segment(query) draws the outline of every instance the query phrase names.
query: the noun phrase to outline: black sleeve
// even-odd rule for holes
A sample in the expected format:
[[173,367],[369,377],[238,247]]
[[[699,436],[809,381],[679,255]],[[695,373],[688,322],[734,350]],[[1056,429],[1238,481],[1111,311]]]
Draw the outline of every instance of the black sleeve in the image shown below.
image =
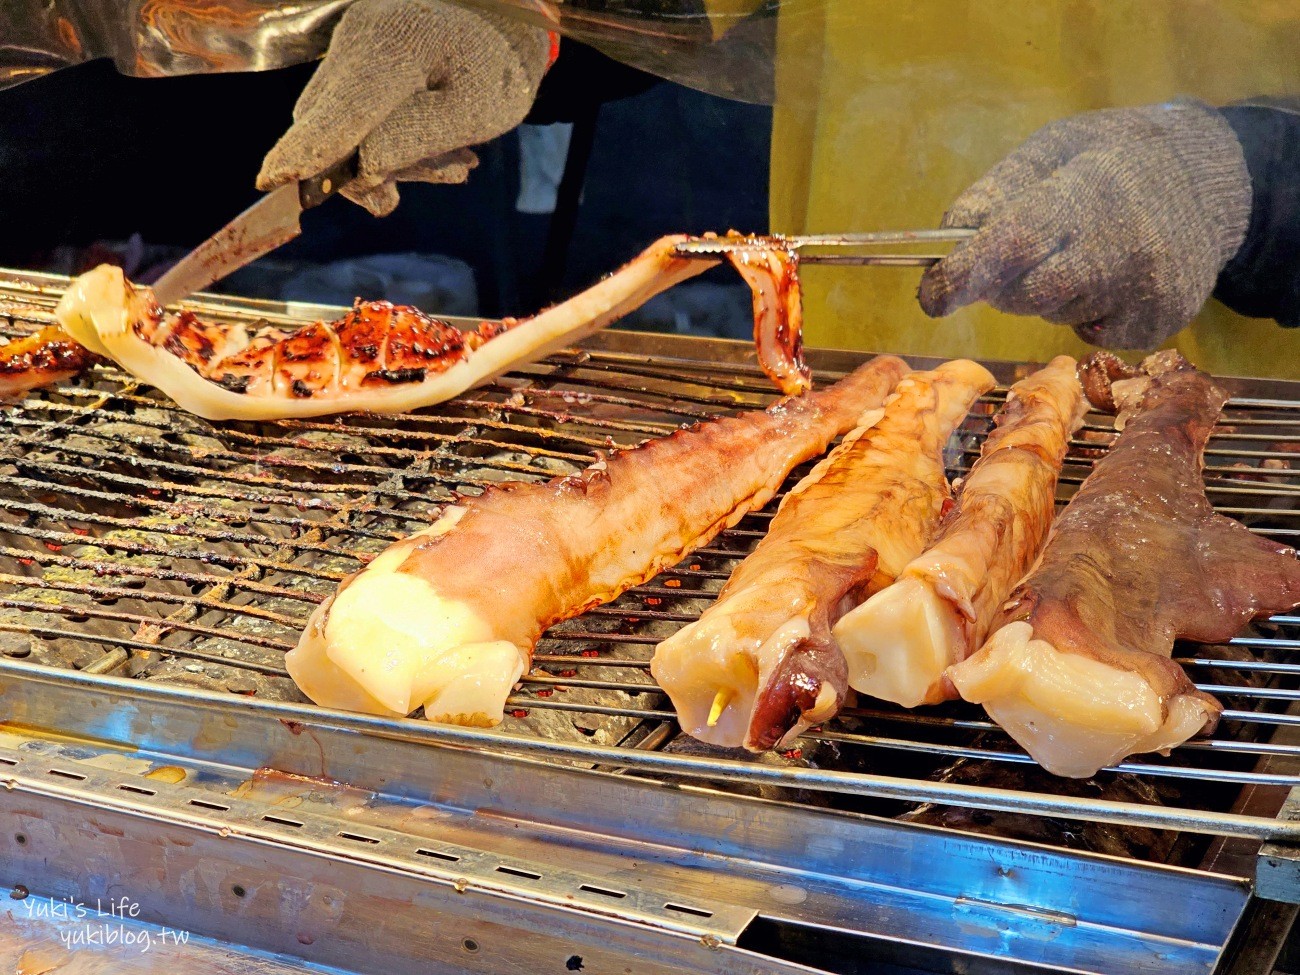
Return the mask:
[[1241,248],[1220,275],[1213,295],[1234,311],[1250,317],[1273,318],[1286,327],[1300,327],[1300,103],[1255,103],[1230,106],[1221,110],[1241,142],[1253,186],[1253,206],[1248,230]]

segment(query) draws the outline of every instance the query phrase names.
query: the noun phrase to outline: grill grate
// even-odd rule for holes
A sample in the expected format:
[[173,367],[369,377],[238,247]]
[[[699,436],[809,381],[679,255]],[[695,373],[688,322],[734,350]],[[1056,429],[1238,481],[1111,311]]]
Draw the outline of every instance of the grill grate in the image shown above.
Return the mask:
[[[433,410],[400,416],[212,424],[190,416],[114,368],[104,368],[0,413],[0,653],[13,659],[147,682],[164,682],[295,705],[303,701],[284,671],[283,659],[313,607],[387,544],[428,523],[453,492],[472,493],[495,480],[544,478],[580,469],[601,449],[635,443],[721,411],[767,405],[774,393],[757,371],[721,342],[688,344],[724,361],[667,356],[654,360],[619,348],[636,340],[643,351],[659,340],[600,337],[588,351],[561,354]],[[765,528],[776,501],[653,581],[547,633],[499,732],[474,733],[487,744],[497,735],[642,751],[680,748],[672,711],[645,669],[655,643],[698,615]],[[1102,787],[1121,773],[1177,786],[1162,796],[1170,823],[1210,832],[1244,785],[1285,789],[1300,784],[1300,746],[1283,738],[1300,720],[1300,616],[1277,616],[1221,647],[1183,647],[1178,654],[1199,687],[1223,697],[1228,709],[1214,738],[1185,744],[1168,759],[1147,756],[1101,774]],[[910,713],[864,705],[809,733],[796,751],[762,761],[926,781],[960,760],[987,763],[993,773],[1025,767],[1030,760],[977,710],[958,703]],[[1239,384],[1206,457],[1210,500],[1257,532],[1289,542],[1300,532],[1300,414],[1300,399],[1267,398]],[[16,274],[0,290],[0,334],[12,338],[48,322],[57,291],[54,280]],[[1114,435],[1107,418],[1092,415],[1074,440],[1059,494],[1063,504]],[[968,470],[1005,388],[983,398],[952,444],[952,475]],[[204,312],[236,321],[275,316],[273,310],[229,301]],[[1231,831],[1279,836],[1283,825],[1256,815]],[[882,800],[869,811],[906,812],[925,796],[919,788],[914,802]],[[818,376],[828,382],[855,361],[843,354]],[[725,770],[748,760],[727,755],[714,785],[729,786]],[[1040,777],[1033,788],[1051,793],[1053,782]]]

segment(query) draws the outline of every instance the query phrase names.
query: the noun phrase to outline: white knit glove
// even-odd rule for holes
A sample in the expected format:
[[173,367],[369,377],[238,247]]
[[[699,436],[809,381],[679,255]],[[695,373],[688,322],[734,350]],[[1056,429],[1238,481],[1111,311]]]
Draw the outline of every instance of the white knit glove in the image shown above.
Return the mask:
[[266,156],[256,183],[261,190],[313,176],[360,149],[359,175],[341,192],[379,217],[390,213],[398,203],[397,181],[460,183],[479,160],[467,147],[490,140],[516,127],[528,113],[549,60],[550,42],[545,31],[493,14],[474,12],[440,0],[357,0],[339,21],[325,57],[294,107],[294,124]]
[[1241,145],[1224,116],[1206,104],[1186,101],[1170,104],[1089,112],[1046,125],[964,192],[943,218],[945,227],[977,228],[979,232],[926,272],[920,284],[919,300],[926,313],[939,317],[980,299],[1013,314],[1037,315],[1051,322],[1070,325],[1086,342],[1111,348],[1152,349],[1187,325],[1211,294],[1220,272],[1241,246],[1251,214],[1252,186]]

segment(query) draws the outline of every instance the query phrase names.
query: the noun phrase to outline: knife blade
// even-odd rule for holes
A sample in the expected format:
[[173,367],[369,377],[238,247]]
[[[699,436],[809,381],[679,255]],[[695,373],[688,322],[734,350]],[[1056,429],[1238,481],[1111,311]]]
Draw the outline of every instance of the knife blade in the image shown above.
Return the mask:
[[298,236],[301,232],[300,216],[304,210],[317,206],[336,193],[357,175],[359,156],[354,153],[351,157],[308,179],[282,186],[268,193],[201,244],[159,278],[152,289],[158,301],[164,305],[173,304],[207,287]]

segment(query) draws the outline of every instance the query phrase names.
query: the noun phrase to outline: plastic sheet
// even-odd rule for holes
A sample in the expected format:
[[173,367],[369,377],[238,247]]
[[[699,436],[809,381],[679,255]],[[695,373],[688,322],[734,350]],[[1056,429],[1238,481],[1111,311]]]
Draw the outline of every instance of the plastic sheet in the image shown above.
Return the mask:
[[[1214,105],[1296,95],[1300,60],[1300,4],[1278,0],[1051,0],[1013,6],[1001,0],[901,3],[896,0],[454,0],[554,27],[623,61],[701,90],[751,102],[774,103],[770,144],[770,230],[783,233],[823,233],[932,227],[962,190],[1043,124],[1084,111],[1194,96]],[[348,0],[6,0],[0,3],[0,85],[95,57],[112,57],[120,70],[138,76],[280,67],[319,56]],[[808,344],[951,357],[970,356],[1044,361],[1059,353],[1079,354],[1086,348],[1068,331],[975,305],[935,323],[916,304],[916,274],[811,267],[803,280]],[[1224,374],[1300,376],[1299,333],[1234,315],[1212,301],[1177,343],[1201,367]],[[697,154],[690,164],[725,176],[732,162],[723,151]],[[673,140],[671,124],[654,137]]]
[[261,70],[282,67],[313,59],[323,54],[336,21],[352,0],[304,0],[290,4],[261,0],[125,0],[6,0],[0,35],[0,85],[11,85],[51,71],[97,58],[111,58],[122,73],[144,77],[210,72]]
[[[111,58],[122,73],[145,77],[210,72],[268,70],[311,60],[323,54],[335,23],[353,0],[298,0],[292,4],[262,0],[118,0],[6,0],[0,23],[0,88],[95,58]],[[615,0],[456,0],[464,5],[491,10],[548,27],[589,44],[629,64],[704,91],[745,101],[770,103],[773,89],[776,8],[822,4],[821,0]]]

